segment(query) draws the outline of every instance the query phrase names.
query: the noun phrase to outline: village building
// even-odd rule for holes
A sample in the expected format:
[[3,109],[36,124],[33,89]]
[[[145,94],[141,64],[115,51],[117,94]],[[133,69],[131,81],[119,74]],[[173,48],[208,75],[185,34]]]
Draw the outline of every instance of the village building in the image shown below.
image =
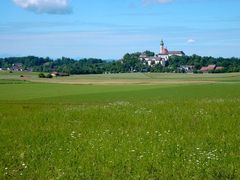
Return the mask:
[[206,73],[210,71],[221,70],[225,69],[223,68],[225,67],[214,65],[207,65],[209,66],[202,67],[200,70],[201,72]]
[[192,73],[193,72],[195,67],[192,65],[183,65],[178,68],[180,71],[188,73]]
[[10,70],[15,71],[23,71],[23,64],[21,63],[15,63],[17,64],[12,64],[12,68],[11,66]]
[[51,74],[53,77],[62,76],[69,76],[69,74],[67,73],[56,72],[52,72]]
[[154,56],[148,56],[144,53],[139,56],[141,57],[139,57],[141,61],[143,61],[144,64],[149,64],[147,65],[151,66],[158,64],[162,64],[160,65],[165,66],[167,61],[169,60],[169,57],[174,56],[185,56],[185,53],[182,51],[169,51],[167,50],[169,49],[165,48],[163,40],[161,40],[160,47],[160,53],[159,53]]

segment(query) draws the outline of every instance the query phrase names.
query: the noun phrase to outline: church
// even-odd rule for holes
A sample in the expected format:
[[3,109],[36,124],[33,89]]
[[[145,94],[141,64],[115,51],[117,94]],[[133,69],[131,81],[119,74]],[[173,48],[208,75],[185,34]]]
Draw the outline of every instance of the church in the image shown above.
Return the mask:
[[162,64],[160,65],[165,66],[167,61],[169,60],[169,57],[174,56],[185,56],[185,53],[182,51],[169,51],[167,50],[169,49],[165,48],[163,40],[161,40],[160,47],[160,53],[159,53],[154,56],[148,56],[144,53],[139,56],[141,57],[139,57],[141,61],[143,61],[144,64],[149,64],[147,65],[151,66],[158,64]]

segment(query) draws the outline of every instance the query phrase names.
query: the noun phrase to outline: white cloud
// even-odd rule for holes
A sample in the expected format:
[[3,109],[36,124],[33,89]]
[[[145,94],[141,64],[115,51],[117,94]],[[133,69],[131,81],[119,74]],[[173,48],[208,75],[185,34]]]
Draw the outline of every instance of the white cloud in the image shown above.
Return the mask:
[[194,43],[197,42],[193,39],[189,39],[188,38],[187,43]]
[[66,14],[71,13],[71,9],[69,5],[69,0],[13,0],[16,5],[24,9],[30,10],[35,12],[37,13],[41,13],[58,14]]
[[172,2],[175,0],[143,0],[143,3],[146,4],[150,4],[154,3],[163,4]]

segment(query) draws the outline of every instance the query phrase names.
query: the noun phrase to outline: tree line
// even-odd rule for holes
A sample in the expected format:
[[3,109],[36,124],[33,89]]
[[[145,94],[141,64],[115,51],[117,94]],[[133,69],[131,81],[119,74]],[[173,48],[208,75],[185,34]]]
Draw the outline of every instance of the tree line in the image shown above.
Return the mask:
[[193,55],[191,56],[184,56],[182,57],[174,56],[169,59],[169,65],[167,65],[173,69],[175,69],[183,65],[193,65],[196,71],[201,69],[201,67],[211,65],[213,64],[219,66],[224,67],[224,69],[219,72],[240,72],[240,58],[234,58],[236,57],[228,58],[219,57],[217,58],[209,56],[203,56]]
[[[85,58],[77,60],[69,58],[63,57],[55,60],[48,57],[45,58],[32,56],[22,57],[16,57],[0,58],[0,68],[9,68],[15,64],[20,63],[25,70],[30,69],[35,72],[52,72],[54,71],[71,74],[91,74],[114,73],[139,72],[183,72],[178,70],[180,66],[187,65],[192,65],[197,72],[201,67],[206,66],[213,64],[224,67],[224,69],[220,72],[240,72],[240,58],[223,58],[221,57],[217,58],[209,56],[204,57],[196,55],[186,56],[180,57],[176,56],[170,57],[169,61],[164,67],[159,64],[153,66],[149,66],[141,61],[139,60],[140,52],[134,53],[128,53],[124,55],[122,59],[114,61],[108,61],[100,59],[94,58]],[[145,51],[145,55],[154,56],[154,53],[150,51]]]

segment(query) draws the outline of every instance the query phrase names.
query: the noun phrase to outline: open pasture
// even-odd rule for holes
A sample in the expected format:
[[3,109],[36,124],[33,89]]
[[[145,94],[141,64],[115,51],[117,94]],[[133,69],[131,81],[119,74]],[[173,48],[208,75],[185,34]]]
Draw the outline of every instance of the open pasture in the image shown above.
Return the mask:
[[240,84],[240,74],[206,74],[202,75],[172,74],[128,74],[72,76],[65,78],[54,78],[43,83],[37,78],[37,74],[29,74],[27,80],[23,81],[18,74],[0,74],[0,171],[0,179],[168,179],[240,179]]
[[198,84],[202,83],[231,82],[240,82],[240,73],[210,74],[185,74],[163,73],[129,73],[109,74],[87,75],[72,75],[68,77],[55,77],[51,79],[46,79],[38,78],[38,73],[26,72],[16,72],[10,73],[6,71],[2,73],[0,70],[0,79],[9,80],[18,80],[25,81],[50,83],[71,84],[92,84],[103,85],[110,84],[108,85],[137,84],[147,85],[158,84]]

